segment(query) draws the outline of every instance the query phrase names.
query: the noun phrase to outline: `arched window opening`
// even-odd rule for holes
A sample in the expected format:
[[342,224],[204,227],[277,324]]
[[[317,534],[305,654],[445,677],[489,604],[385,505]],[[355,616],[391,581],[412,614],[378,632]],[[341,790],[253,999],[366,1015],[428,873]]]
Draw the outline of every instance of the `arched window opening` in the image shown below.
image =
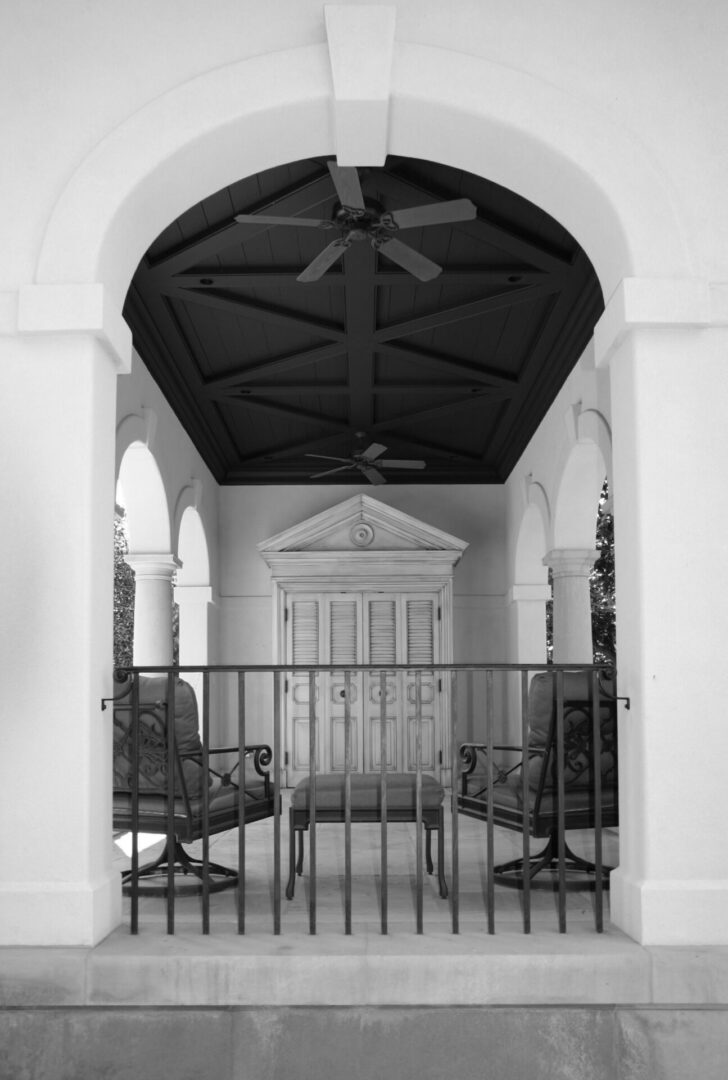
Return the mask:
[[135,584],[134,572],[125,560],[129,549],[126,514],[124,507],[117,502],[115,507],[114,522],[114,606],[113,629],[113,663],[115,668],[132,665],[133,660]]
[[600,497],[596,525],[596,548],[600,552],[590,575],[590,586],[592,617],[592,631],[595,663],[614,661],[616,653],[615,565],[614,560],[614,521],[608,483],[605,479]]

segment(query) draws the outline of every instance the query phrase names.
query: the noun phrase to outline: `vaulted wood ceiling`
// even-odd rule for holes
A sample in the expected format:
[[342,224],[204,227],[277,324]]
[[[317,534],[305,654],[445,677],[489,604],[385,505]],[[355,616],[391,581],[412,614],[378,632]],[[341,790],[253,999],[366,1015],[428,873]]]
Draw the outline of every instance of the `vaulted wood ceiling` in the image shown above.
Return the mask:
[[420,282],[365,242],[356,244],[316,283],[299,283],[295,278],[333,237],[319,229],[235,223],[236,213],[333,218],[338,200],[325,159],[305,160],[249,177],[212,195],[174,221],[151,245],[133,279],[124,309],[138,351],[217,480],[223,484],[368,483],[357,470],[311,481],[327,464],[308,453],[346,457],[377,441],[392,459],[423,459],[427,466],[418,472],[387,470],[389,483],[496,483],[505,481],[590,338],[604,304],[599,284],[584,251],[556,221],[515,194],[480,177],[430,162],[390,157],[385,167],[358,170],[364,194],[390,211],[467,196],[478,207],[475,220],[403,230],[400,238],[444,268],[434,281]]

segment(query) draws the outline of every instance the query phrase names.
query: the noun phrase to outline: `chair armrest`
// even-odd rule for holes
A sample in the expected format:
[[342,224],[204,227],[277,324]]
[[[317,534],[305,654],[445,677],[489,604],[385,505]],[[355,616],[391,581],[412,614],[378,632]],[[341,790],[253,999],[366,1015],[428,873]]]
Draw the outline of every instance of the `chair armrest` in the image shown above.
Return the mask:
[[[490,785],[504,784],[514,772],[521,769],[524,761],[545,754],[542,748],[529,748],[524,756],[522,745],[496,744],[489,748],[486,743],[464,743],[460,745],[459,751],[464,767],[461,773],[461,794],[465,796],[469,795],[475,798],[481,797]],[[515,753],[519,755],[519,760],[509,766],[500,763],[493,757],[489,758],[489,751]],[[480,782],[484,780],[477,792],[468,792],[469,777]],[[479,760],[482,761],[483,771],[473,777]]]
[[[263,778],[267,795],[270,785],[270,771],[266,768],[272,760],[272,750],[268,744],[249,744],[244,747],[243,758],[252,758],[252,765],[256,773]],[[228,771],[220,772],[213,768],[209,767],[209,773],[221,780],[223,787],[228,786],[239,787],[232,777],[240,767],[240,757]],[[221,754],[239,754],[239,746],[228,746],[226,747],[211,747],[208,751],[208,755]],[[180,758],[189,758],[195,760],[198,764],[202,765],[202,753],[198,751],[191,751],[180,754]]]

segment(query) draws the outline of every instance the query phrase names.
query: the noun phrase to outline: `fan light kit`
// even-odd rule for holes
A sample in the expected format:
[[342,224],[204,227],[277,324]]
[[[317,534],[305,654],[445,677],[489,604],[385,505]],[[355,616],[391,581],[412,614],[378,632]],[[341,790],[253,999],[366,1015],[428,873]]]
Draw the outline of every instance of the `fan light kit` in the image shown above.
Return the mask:
[[364,197],[356,167],[340,167],[333,161],[328,161],[328,166],[339,202],[331,220],[276,216],[261,214],[238,214],[234,221],[243,224],[304,227],[338,231],[340,235],[319,253],[296,279],[303,283],[317,281],[342,257],[353,243],[369,240],[373,248],[423,282],[432,280],[440,274],[442,267],[397,238],[395,234],[400,230],[475,219],[477,210],[471,200],[464,198],[388,212],[379,203]]

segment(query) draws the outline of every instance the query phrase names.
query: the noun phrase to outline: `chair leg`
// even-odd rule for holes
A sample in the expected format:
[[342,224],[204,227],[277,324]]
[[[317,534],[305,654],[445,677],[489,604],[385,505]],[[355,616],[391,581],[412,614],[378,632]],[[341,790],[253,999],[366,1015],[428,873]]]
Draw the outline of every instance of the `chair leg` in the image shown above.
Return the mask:
[[[294,829],[293,808],[289,809],[289,875],[286,890],[286,898],[289,900],[293,899],[295,887],[296,861],[295,853],[296,833]],[[302,838],[302,834],[299,830],[299,837]],[[299,875],[301,871],[299,868]]]
[[[147,883],[146,879],[153,878],[166,879],[170,864],[174,867],[174,875],[192,876],[197,879],[194,883],[175,884],[173,891],[175,895],[201,894],[203,888],[204,868],[203,861],[192,857],[175,836],[171,844],[167,841],[162,852],[157,859],[140,867],[137,872],[138,888],[139,893],[147,895],[168,896],[168,887],[166,883],[157,885]],[[215,892],[238,885],[238,871],[209,860],[208,865],[209,876],[209,892]],[[121,874],[124,895],[130,895],[132,891],[133,871],[129,869]],[[145,879],[140,885],[138,879]]]
[[432,874],[434,870],[431,847],[431,838],[432,828],[425,826],[426,838],[426,865],[428,874]]
[[439,888],[441,898],[447,898],[448,892],[444,871],[445,859],[444,817],[444,814],[441,808],[439,815],[438,834],[438,866]]
[[[545,847],[529,857],[528,876],[532,883],[535,876],[543,870],[558,871],[559,864],[558,832],[554,829],[549,832]],[[524,873],[524,858],[517,858],[494,867],[494,876],[503,884],[522,888]],[[568,844],[564,841],[564,861],[566,873],[577,871],[585,873],[596,874],[596,864],[582,858],[572,851]],[[603,887],[609,888],[609,874],[614,867],[602,865]],[[567,888],[584,889],[584,881],[572,881],[567,884]],[[549,882],[547,887],[556,888],[556,883]]]
[[439,816],[439,824],[436,826],[426,826],[426,863],[428,874],[434,873],[434,867],[431,848],[433,831],[437,831],[438,859],[438,880],[440,896],[445,899],[448,895],[448,891],[444,873],[444,816],[441,809]]

